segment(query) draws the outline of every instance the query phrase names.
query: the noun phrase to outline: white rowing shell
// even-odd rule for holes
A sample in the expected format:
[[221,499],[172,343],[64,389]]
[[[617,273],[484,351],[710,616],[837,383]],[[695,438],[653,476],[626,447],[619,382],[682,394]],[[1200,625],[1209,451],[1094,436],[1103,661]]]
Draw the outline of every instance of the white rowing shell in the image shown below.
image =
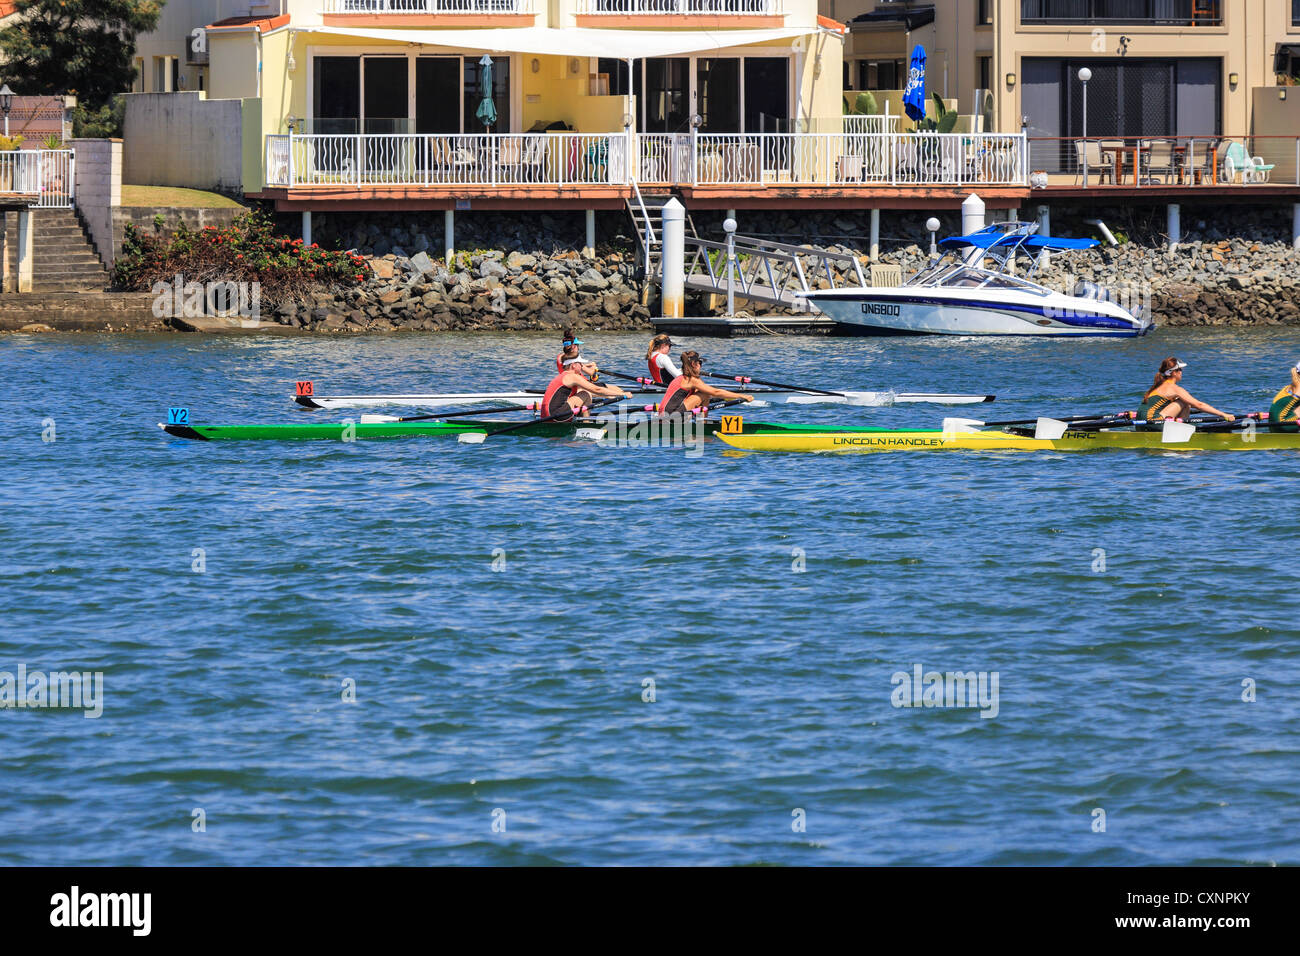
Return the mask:
[[[482,404],[521,405],[539,401],[544,393],[538,391],[503,392],[320,396],[303,399],[301,403],[310,407],[330,409],[400,406],[427,408]],[[821,395],[813,393],[770,389],[756,389],[752,392],[757,400],[769,404],[841,404],[878,407],[906,403],[928,403],[952,405],[981,403],[994,400],[990,395],[930,393],[897,393],[890,391],[852,391],[837,395]],[[662,395],[662,391],[633,391],[634,400],[649,402]]]

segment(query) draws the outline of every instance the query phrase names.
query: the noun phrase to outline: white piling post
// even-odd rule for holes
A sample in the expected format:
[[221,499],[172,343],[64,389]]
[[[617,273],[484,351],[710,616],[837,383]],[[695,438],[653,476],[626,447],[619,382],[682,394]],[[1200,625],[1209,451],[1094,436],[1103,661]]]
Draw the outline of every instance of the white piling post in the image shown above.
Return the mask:
[[455,256],[454,243],[454,228],[455,214],[453,209],[447,209],[444,213],[444,241],[447,266],[449,271],[454,271],[454,260]]
[[661,312],[664,317],[681,319],[684,315],[685,243],[685,209],[679,200],[671,198],[662,209],[661,295],[662,304]]
[[312,243],[312,214],[310,210],[304,210],[301,215],[301,223],[302,239],[304,246],[310,246]]
[[1167,205],[1167,218],[1168,248],[1170,252],[1175,251],[1181,239],[1180,204],[1172,203]]
[[735,233],[738,226],[734,216],[727,218],[722,225],[727,237],[727,317],[734,317],[735,313]]
[[[1039,227],[1038,232],[1040,236],[1046,237],[1051,236],[1050,207],[1046,205],[1040,205],[1037,207]],[[1039,268],[1047,268],[1050,264],[1050,253],[1044,248],[1040,253],[1038,262]]]
[[595,238],[596,234],[595,223],[595,209],[589,209],[585,211],[586,227],[586,244],[583,251],[584,256],[595,256]]
[[[962,235],[970,235],[986,228],[986,207],[984,202],[977,194],[971,193],[962,204]],[[970,264],[982,260],[982,256],[979,250],[972,247],[966,255],[966,262]]]
[[869,253],[870,261],[874,262],[878,261],[879,255],[880,211],[877,207],[870,210],[870,238]]
[[1300,252],[1300,202],[1293,204],[1293,248]]

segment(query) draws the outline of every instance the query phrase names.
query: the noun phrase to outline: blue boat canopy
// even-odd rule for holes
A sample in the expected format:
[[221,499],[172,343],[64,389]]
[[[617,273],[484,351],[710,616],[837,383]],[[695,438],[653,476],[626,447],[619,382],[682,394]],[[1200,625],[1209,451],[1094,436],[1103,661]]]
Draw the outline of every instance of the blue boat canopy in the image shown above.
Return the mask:
[[1021,233],[1009,233],[987,229],[971,235],[948,237],[940,241],[940,245],[947,247],[964,247],[971,246],[982,249],[991,249],[995,247],[1011,247],[1018,246],[1027,250],[1035,250],[1062,251],[1094,248],[1100,244],[1095,239],[1072,238],[1032,235],[1026,236]]

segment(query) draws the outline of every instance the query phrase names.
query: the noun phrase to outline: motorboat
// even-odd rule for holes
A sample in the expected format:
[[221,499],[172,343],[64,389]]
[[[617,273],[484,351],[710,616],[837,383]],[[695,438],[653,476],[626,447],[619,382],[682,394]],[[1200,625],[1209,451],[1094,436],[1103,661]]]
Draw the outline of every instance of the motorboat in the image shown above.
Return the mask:
[[[1095,248],[1097,240],[1037,235],[1037,223],[1003,222],[968,235],[945,238],[939,244],[945,251],[897,287],[847,287],[806,292],[807,301],[839,324],[843,331],[861,334],[915,334],[1139,337],[1155,328],[1148,307],[1136,303],[1131,310],[1120,303],[1126,298],[1088,281],[1076,284],[1071,294],[1055,291],[1032,281],[1041,254]],[[1017,256],[1026,255],[1032,261],[1022,275],[1014,274]]]

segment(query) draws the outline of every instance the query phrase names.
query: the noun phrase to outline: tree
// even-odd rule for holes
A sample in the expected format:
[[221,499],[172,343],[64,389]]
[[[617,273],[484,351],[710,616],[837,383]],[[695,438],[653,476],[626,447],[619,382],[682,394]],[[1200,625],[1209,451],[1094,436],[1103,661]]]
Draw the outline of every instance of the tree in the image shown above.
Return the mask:
[[161,0],[17,0],[15,21],[0,32],[0,49],[5,53],[0,75],[17,91],[27,95],[76,94],[80,106],[96,111],[109,104],[113,95],[130,89],[134,76],[133,54],[136,36],[155,28],[162,5]]

